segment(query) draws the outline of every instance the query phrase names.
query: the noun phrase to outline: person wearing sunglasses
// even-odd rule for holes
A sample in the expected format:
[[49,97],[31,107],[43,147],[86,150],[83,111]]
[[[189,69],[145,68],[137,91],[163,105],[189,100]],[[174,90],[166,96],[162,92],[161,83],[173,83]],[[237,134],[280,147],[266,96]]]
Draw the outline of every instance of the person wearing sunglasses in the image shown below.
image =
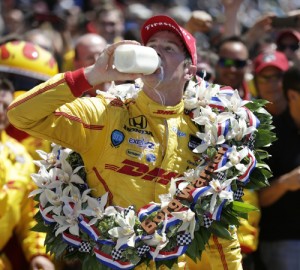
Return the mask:
[[284,53],[290,62],[296,64],[300,64],[300,32],[297,31],[292,29],[291,29],[280,31],[277,37],[276,42],[277,50]]
[[249,58],[249,53],[247,47],[244,42],[240,38],[236,36],[232,36],[222,40],[218,47],[218,51],[217,52],[219,59],[217,62],[215,69],[216,73],[215,83],[223,85],[228,85],[235,89],[239,91],[240,96],[244,99],[248,100],[251,98],[249,89],[246,83],[246,76],[248,68]]

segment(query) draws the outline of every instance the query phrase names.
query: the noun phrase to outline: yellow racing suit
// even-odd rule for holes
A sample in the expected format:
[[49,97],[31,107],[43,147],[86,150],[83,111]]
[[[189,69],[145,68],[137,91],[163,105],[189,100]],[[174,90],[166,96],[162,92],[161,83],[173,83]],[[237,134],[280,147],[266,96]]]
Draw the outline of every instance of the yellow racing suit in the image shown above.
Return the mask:
[[9,261],[3,251],[10,238],[15,234],[21,245],[28,263],[33,256],[42,255],[46,256],[44,245],[44,234],[37,233],[30,230],[35,224],[33,217],[35,213],[34,201],[28,198],[29,192],[35,188],[33,182],[30,177],[30,174],[34,172],[34,165],[30,156],[22,145],[2,131],[0,134],[0,181],[2,184],[0,192],[0,270],[4,269],[9,270],[11,266]]
[[[123,102],[118,99],[105,94],[94,97],[77,98],[91,87],[87,81],[82,69],[57,75],[16,99],[9,108],[8,115],[12,124],[33,136],[42,138],[72,149],[80,153],[84,161],[89,187],[94,190],[94,196],[99,196],[109,191],[110,203],[125,207],[133,204],[137,209],[152,201],[160,202],[158,195],[168,193],[168,185],[172,177],[176,178],[189,168],[195,168],[200,157],[192,152],[196,142],[195,135],[197,128],[188,115],[184,114],[184,106],[183,101],[174,106],[163,106],[153,101],[141,90],[136,99]],[[241,269],[241,257],[239,243],[235,237],[232,241],[211,238],[210,243],[210,250],[209,259],[216,269],[228,269],[232,270]]]

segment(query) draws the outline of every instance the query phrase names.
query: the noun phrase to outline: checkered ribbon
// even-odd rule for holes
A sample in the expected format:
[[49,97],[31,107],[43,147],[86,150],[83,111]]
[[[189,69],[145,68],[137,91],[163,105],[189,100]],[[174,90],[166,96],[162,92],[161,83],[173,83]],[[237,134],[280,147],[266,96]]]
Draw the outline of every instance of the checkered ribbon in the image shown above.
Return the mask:
[[175,195],[178,196],[181,194],[181,190],[180,189],[176,189]]
[[212,222],[214,221],[205,215],[203,215],[203,225],[205,228],[209,228],[211,226]]
[[122,257],[122,252],[125,250],[121,249],[118,250],[114,249],[113,249],[111,253],[112,258],[115,260],[120,260],[123,256]]
[[243,196],[244,194],[243,189],[244,188],[240,187],[234,192],[233,196],[235,201],[236,200],[240,200]]
[[252,133],[248,140],[247,145],[250,150],[253,150],[254,149],[254,145],[255,141],[253,134]]
[[129,207],[124,209],[124,217],[126,217],[130,210],[136,211],[135,210],[135,209],[133,205],[129,206]]
[[138,256],[141,257],[146,253],[149,252],[150,248],[148,245],[144,245],[142,246],[137,248]]
[[226,173],[222,171],[223,172],[218,172],[216,176],[216,179],[220,181],[223,181],[225,179]]
[[180,246],[184,246],[189,245],[192,241],[191,235],[189,233],[187,234],[181,234],[177,235],[177,244]]
[[82,241],[80,246],[79,249],[80,252],[88,253],[90,252],[92,248],[90,244],[89,243],[89,242]]

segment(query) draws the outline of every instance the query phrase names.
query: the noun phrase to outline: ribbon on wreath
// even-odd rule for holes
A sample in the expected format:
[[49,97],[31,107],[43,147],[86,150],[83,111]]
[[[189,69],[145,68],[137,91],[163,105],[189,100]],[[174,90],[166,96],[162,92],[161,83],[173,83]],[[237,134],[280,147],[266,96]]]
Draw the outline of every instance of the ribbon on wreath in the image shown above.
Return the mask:
[[230,120],[228,119],[224,121],[217,124],[217,133],[218,137],[222,135],[225,137],[228,133],[229,132]]
[[51,214],[47,213],[48,214],[45,214],[44,209],[41,205],[40,203],[39,205],[39,209],[43,219],[45,223],[49,225],[52,224],[56,223],[56,222],[53,218]]
[[100,233],[96,226],[92,225],[89,224],[89,219],[82,215],[80,216],[79,217],[79,225],[80,229],[85,232],[95,241],[97,241],[100,235]]
[[107,266],[112,269],[122,269],[127,270],[132,269],[136,266],[135,265],[128,261],[114,260],[114,259],[111,254],[107,254],[99,249],[100,248],[95,247],[94,250],[94,252],[98,261],[103,264]]
[[218,109],[218,110],[222,111],[226,110],[225,109],[223,102],[217,97],[215,96],[211,98],[209,105],[209,107]]
[[62,238],[68,245],[79,248],[81,245],[82,240],[81,238],[71,234],[64,232],[62,234]]
[[137,215],[140,221],[142,221],[144,218],[145,217],[156,211],[160,210],[160,205],[153,203],[151,203],[139,209]]
[[[249,122],[249,126],[251,127],[258,128],[260,124],[260,122],[258,118],[256,117],[252,111],[245,107],[244,108],[246,111],[248,118]],[[247,135],[249,136],[252,134]]]
[[157,255],[156,253],[155,255],[155,247],[150,247],[149,253],[152,258],[154,258],[155,261],[166,260],[176,259],[177,258],[185,253],[188,247],[188,245],[179,246],[178,244],[172,251],[164,251],[160,250]]
[[253,152],[249,149],[248,150],[248,154],[247,156],[250,160],[250,162],[248,163],[246,171],[243,174],[238,177],[239,181],[243,182],[244,184],[248,183],[250,179],[249,177],[254,168],[255,168],[256,164],[256,159]]

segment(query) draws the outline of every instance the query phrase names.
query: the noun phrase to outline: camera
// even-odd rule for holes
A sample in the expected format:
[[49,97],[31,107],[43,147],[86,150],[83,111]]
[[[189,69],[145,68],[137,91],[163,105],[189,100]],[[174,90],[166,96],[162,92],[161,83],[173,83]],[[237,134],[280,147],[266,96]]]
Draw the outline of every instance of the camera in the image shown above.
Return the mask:
[[296,16],[292,16],[280,17],[276,17],[272,18],[272,26],[275,28],[296,28],[300,27],[300,21],[298,15]]

